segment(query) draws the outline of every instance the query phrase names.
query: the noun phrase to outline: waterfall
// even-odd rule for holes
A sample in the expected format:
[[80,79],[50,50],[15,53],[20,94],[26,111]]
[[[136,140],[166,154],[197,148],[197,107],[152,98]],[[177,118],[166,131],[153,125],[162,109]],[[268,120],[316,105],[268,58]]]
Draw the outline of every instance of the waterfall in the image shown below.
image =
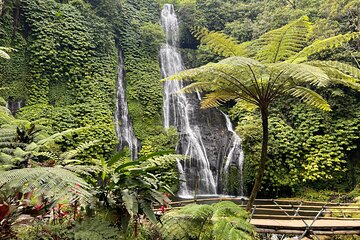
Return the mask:
[[238,134],[234,131],[232,124],[229,117],[224,113],[222,114],[225,116],[227,129],[232,134],[231,139],[227,153],[225,164],[223,170],[223,171],[225,178],[225,184],[227,181],[227,173],[229,172],[230,164],[233,163],[238,169],[240,173],[240,181],[239,192],[242,197],[244,193],[243,190],[243,176],[244,154],[241,143],[241,139]]
[[16,116],[15,115],[21,108],[25,106],[25,100],[23,99],[19,99],[15,100],[11,97],[9,97],[6,102],[6,108],[8,108],[12,114],[12,115]]
[[116,88],[116,100],[115,123],[115,129],[117,137],[119,141],[118,147],[118,151],[122,150],[124,147],[128,147],[131,152],[131,157],[133,160],[138,158],[138,141],[135,136],[129,114],[127,102],[126,97],[125,69],[122,50],[120,48],[119,52],[118,63],[117,75]]
[[[188,97],[185,94],[177,92],[184,87],[182,81],[166,81],[164,84],[164,102],[163,107],[165,129],[171,126],[177,127],[180,135],[180,141],[178,149],[180,153],[190,156],[190,159],[183,164],[178,162],[180,177],[183,180],[180,189],[179,196],[191,196],[195,190],[197,194],[217,194],[217,187],[215,179],[210,167],[210,162],[207,155],[206,149],[203,143],[200,128],[192,120],[194,112],[193,100]],[[160,51],[161,65],[161,70],[163,77],[168,77],[177,73],[184,69],[181,56],[178,50],[179,30],[178,20],[172,4],[165,4],[161,14],[161,20],[166,36],[166,44],[163,45]]]

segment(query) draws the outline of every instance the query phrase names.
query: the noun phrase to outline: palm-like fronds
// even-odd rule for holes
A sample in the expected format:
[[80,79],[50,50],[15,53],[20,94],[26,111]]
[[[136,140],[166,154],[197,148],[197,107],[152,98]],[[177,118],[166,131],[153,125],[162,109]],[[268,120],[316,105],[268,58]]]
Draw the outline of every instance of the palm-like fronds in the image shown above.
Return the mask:
[[214,239],[248,239],[248,240],[252,239],[252,235],[254,230],[254,228],[247,220],[248,215],[247,215],[246,211],[233,202],[223,201],[225,202],[220,202],[214,205],[214,212],[211,220],[215,223],[213,229]]
[[348,75],[353,78],[354,78],[354,81],[359,81],[360,77],[360,69],[359,69],[348,64],[343,63],[336,61],[309,61],[311,62],[307,62],[307,64],[319,67],[325,67],[335,69],[343,73],[344,74]]
[[[211,223],[211,218],[213,214],[213,209],[211,205],[203,205],[191,204],[193,205],[188,205],[183,208],[179,210],[173,210],[166,213],[161,219],[162,224],[161,228],[161,232],[164,238],[170,240],[181,239],[209,239],[211,236],[211,229],[207,229]],[[209,234],[208,238],[204,237],[204,234]],[[203,233],[203,238],[198,237]]]
[[68,151],[61,154],[60,157],[62,159],[65,161],[72,159],[82,153],[87,149],[100,142],[97,140],[92,141],[83,143],[82,143],[77,147],[73,150]]
[[0,189],[13,189],[25,192],[32,192],[39,197],[44,195],[50,197],[56,201],[65,197],[70,198],[70,200],[78,200],[83,202],[87,202],[91,201],[92,195],[90,192],[90,186],[81,178],[72,172],[60,166],[55,167],[42,167],[18,169],[2,172],[0,175]]
[[198,205],[196,204],[188,205],[179,210],[173,210],[165,214],[161,219],[162,223],[161,232],[165,239],[173,240],[174,239],[244,239],[252,239],[252,235],[254,230],[253,226],[247,221],[247,212],[239,206],[232,202],[225,201],[210,205]]
[[314,86],[319,87],[324,87],[328,86],[331,82],[331,80],[327,74],[323,69],[305,63],[299,64],[295,64],[286,62],[282,62],[269,66],[275,72],[282,72],[282,77],[291,77],[295,85],[308,84],[308,83]]
[[204,98],[201,103],[201,107],[204,108],[209,108],[218,107],[227,102],[231,100],[233,100],[237,99],[238,96],[239,95],[233,92],[228,89],[220,89],[207,94]]
[[360,33],[356,32],[351,32],[353,33],[341,34],[336,36],[321,40],[317,40],[310,45],[306,47],[301,51],[288,59],[287,60],[294,63],[299,63],[307,61],[309,56],[314,55],[312,54],[318,53],[324,50],[337,48],[338,47],[352,40],[360,37]]
[[297,86],[288,90],[289,94],[300,99],[307,104],[315,107],[325,111],[329,111],[331,110],[330,106],[326,100],[320,95],[313,91],[307,88],[299,86]]
[[311,24],[308,17],[305,16],[297,20],[293,21],[286,25],[278,29],[267,32],[254,42],[254,48],[259,49],[255,56],[260,61],[268,63],[275,63],[279,61],[285,60],[289,57],[300,51],[306,44],[312,31]]
[[248,43],[239,44],[237,40],[222,33],[207,30],[206,28],[194,28],[193,32],[196,38],[204,45],[209,49],[215,53],[225,57],[240,56],[244,56],[248,55]]

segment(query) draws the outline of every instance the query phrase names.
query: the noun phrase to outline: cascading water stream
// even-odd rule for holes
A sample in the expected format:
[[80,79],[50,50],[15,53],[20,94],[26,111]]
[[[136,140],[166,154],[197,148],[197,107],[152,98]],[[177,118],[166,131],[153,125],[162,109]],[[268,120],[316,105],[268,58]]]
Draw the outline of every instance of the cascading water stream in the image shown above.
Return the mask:
[[[190,160],[187,160],[184,164],[178,163],[180,177],[183,181],[180,187],[179,196],[191,196],[195,190],[197,194],[217,194],[217,188],[216,181],[210,168],[210,164],[202,138],[199,127],[192,123],[191,119],[194,109],[188,98],[182,93],[178,93],[183,86],[182,81],[166,81],[164,84],[164,124],[165,128],[169,128],[170,126],[174,126],[178,129],[180,136],[181,153],[190,156]],[[161,14],[161,21],[166,34],[166,44],[163,45],[160,51],[161,65],[161,69],[163,77],[169,77],[179,72],[184,69],[181,56],[177,48],[178,42],[178,34],[179,30],[178,21],[173,5],[169,4],[165,4]],[[189,181],[193,182],[190,185]]]
[[225,184],[228,180],[227,179],[227,174],[229,170],[231,163],[232,163],[237,167],[241,174],[240,175],[240,181],[239,192],[242,197],[244,193],[243,190],[243,176],[242,171],[243,173],[244,157],[244,153],[242,148],[241,141],[242,141],[239,135],[234,131],[230,118],[224,113],[223,114],[226,120],[226,125],[228,130],[232,135],[228,150],[227,151],[226,161],[223,170],[223,172],[225,176]]
[[122,51],[120,48],[119,53],[118,68],[117,72],[116,91],[116,100],[115,123],[115,129],[117,137],[119,141],[118,147],[117,151],[123,150],[123,148],[127,146],[131,152],[131,157],[133,160],[138,158],[138,141],[135,136],[132,125],[129,115],[128,107],[126,97],[126,91],[124,62],[123,57]]

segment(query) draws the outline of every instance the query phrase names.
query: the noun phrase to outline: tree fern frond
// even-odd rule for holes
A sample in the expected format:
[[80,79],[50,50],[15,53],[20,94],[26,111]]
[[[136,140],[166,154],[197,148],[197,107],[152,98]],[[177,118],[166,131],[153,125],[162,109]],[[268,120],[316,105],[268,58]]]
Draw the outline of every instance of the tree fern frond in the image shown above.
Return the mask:
[[258,66],[263,67],[264,65],[260,62],[254,59],[245,57],[236,56],[234,57],[229,57],[218,62],[218,64],[225,64],[233,66],[240,66],[244,67],[251,66]]
[[206,94],[204,98],[201,102],[201,108],[209,108],[218,107],[226,102],[237,98],[238,96],[239,95],[231,91],[225,90],[217,90],[210,93]]
[[96,173],[102,171],[102,168],[98,166],[80,165],[64,165],[63,168],[70,171],[75,173],[79,175],[87,176],[91,176],[91,174]]
[[0,57],[6,59],[10,59],[9,53],[8,55],[4,50],[2,50],[0,49]]
[[62,159],[67,160],[71,159],[81,153],[85,150],[100,142],[98,140],[94,140],[96,141],[93,141],[82,143],[77,147],[76,148],[76,149],[65,152],[60,155],[60,158],[64,158]]
[[333,49],[342,45],[352,40],[360,37],[360,33],[358,32],[351,32],[353,33],[341,34],[336,36],[321,40],[317,40],[310,45],[304,48],[304,49],[294,56],[287,60],[293,63],[300,63],[308,60],[308,57],[312,55],[313,54],[318,53],[324,50],[329,49]]
[[43,145],[47,144],[47,143],[58,139],[69,134],[71,134],[83,129],[85,128],[77,128],[75,129],[69,129],[62,132],[57,133],[47,137],[46,138],[41,140],[36,143],[39,145]]
[[353,78],[355,82],[360,80],[360,69],[357,68],[352,66],[349,64],[343,63],[336,61],[310,61],[312,62],[307,62],[308,65],[310,65],[322,68],[327,68],[336,70]]
[[222,33],[218,32],[210,31],[205,28],[195,28],[193,31],[194,36],[205,46],[212,51],[217,54],[225,57],[240,56],[247,56],[249,52],[248,51],[248,43],[244,43],[240,44],[237,40]]
[[320,68],[306,64],[302,63],[303,64],[295,64],[284,62],[281,63],[272,65],[270,67],[278,72],[282,72],[282,77],[291,78],[295,81],[296,84],[303,83],[310,83],[310,84],[315,86],[322,87],[328,86],[331,82],[331,80],[327,74]]
[[0,112],[7,113],[5,114],[11,115],[12,114],[10,110],[6,107],[2,106],[0,106]]
[[261,49],[256,53],[256,58],[261,61],[268,63],[275,63],[284,60],[298,52],[303,48],[307,41],[310,33],[312,32],[311,24],[308,17],[304,16],[297,20],[293,21],[282,27],[268,32],[263,35],[254,43],[254,47]]
[[20,148],[26,147],[26,144],[22,143],[7,141],[5,142],[0,142],[0,148],[9,147],[15,148],[18,147],[22,147]]
[[307,88],[299,86],[297,86],[288,90],[288,93],[293,96],[301,99],[302,101],[311,106],[313,106],[322,110],[327,111],[331,111],[330,105],[327,102],[322,96],[311,90]]
[[33,152],[34,156],[42,156],[47,158],[51,160],[58,161],[60,160],[58,156],[55,154],[51,152],[34,152],[34,154]]
[[349,81],[349,79],[339,78],[336,78],[332,79],[332,81],[333,84],[338,84],[346,86],[355,90],[360,91],[360,83],[356,82]]
[[204,92],[209,91],[217,87],[217,84],[206,82],[194,82],[184,87],[179,91],[176,93],[189,93],[200,92]]
[[197,204],[188,205],[181,209],[168,212],[161,218],[162,223],[161,232],[165,239],[235,239],[251,239],[254,228],[247,220],[248,213],[238,205],[232,202],[225,201],[210,205],[195,205]]
[[78,199],[85,202],[91,201],[92,195],[89,191],[91,187],[85,181],[71,172],[61,167],[40,167],[36,168],[31,168],[17,169],[4,172],[0,175],[0,189],[11,188],[21,189],[25,192],[34,191],[34,195],[40,192],[52,197],[56,196],[54,200],[58,200],[63,197],[67,197],[73,199]]

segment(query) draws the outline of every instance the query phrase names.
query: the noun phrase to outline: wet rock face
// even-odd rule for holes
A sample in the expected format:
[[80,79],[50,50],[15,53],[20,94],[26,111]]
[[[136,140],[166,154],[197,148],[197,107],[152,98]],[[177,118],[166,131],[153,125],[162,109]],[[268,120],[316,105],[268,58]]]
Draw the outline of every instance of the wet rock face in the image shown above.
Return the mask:
[[15,115],[20,109],[21,108],[25,106],[25,101],[24,99],[14,100],[13,98],[9,98],[7,101],[7,103],[6,107],[10,110],[13,115]]
[[[239,166],[239,170],[241,171],[242,156],[241,141],[240,137],[234,132],[229,118],[217,109],[200,109],[200,104],[201,98],[200,94],[185,94],[180,91],[186,85],[181,81],[172,80],[164,82],[164,102],[163,106],[164,118],[164,127],[176,126],[179,134],[179,141],[177,149],[178,153],[191,157],[182,163],[177,164],[182,182],[180,185],[180,190],[178,194],[181,197],[191,197],[195,191],[198,194],[209,195],[224,194],[224,182],[228,183],[230,178],[227,176],[231,165]],[[162,25],[166,34],[166,42],[160,50],[161,70],[163,77],[168,77],[178,73],[184,69],[182,58],[178,48],[179,36],[179,27],[177,17],[173,5],[169,4],[165,4],[161,14]],[[239,186],[241,193],[243,187]]]
[[[223,176],[223,169],[229,146],[231,145],[231,135],[227,128],[225,118],[223,114],[219,110],[214,108],[210,109],[200,109],[200,101],[196,95],[197,94],[187,94],[186,96],[193,109],[189,110],[190,124],[199,128],[203,145],[205,146],[206,154],[210,164],[210,169],[217,185],[217,194],[225,194],[224,189]],[[190,160],[190,167],[186,168],[187,184],[190,189],[195,189],[205,184],[206,179],[200,179],[198,176],[202,166],[194,159]],[[180,137],[180,141],[178,147],[178,152],[183,153],[187,144],[186,137]],[[179,128],[180,133],[182,132]]]

